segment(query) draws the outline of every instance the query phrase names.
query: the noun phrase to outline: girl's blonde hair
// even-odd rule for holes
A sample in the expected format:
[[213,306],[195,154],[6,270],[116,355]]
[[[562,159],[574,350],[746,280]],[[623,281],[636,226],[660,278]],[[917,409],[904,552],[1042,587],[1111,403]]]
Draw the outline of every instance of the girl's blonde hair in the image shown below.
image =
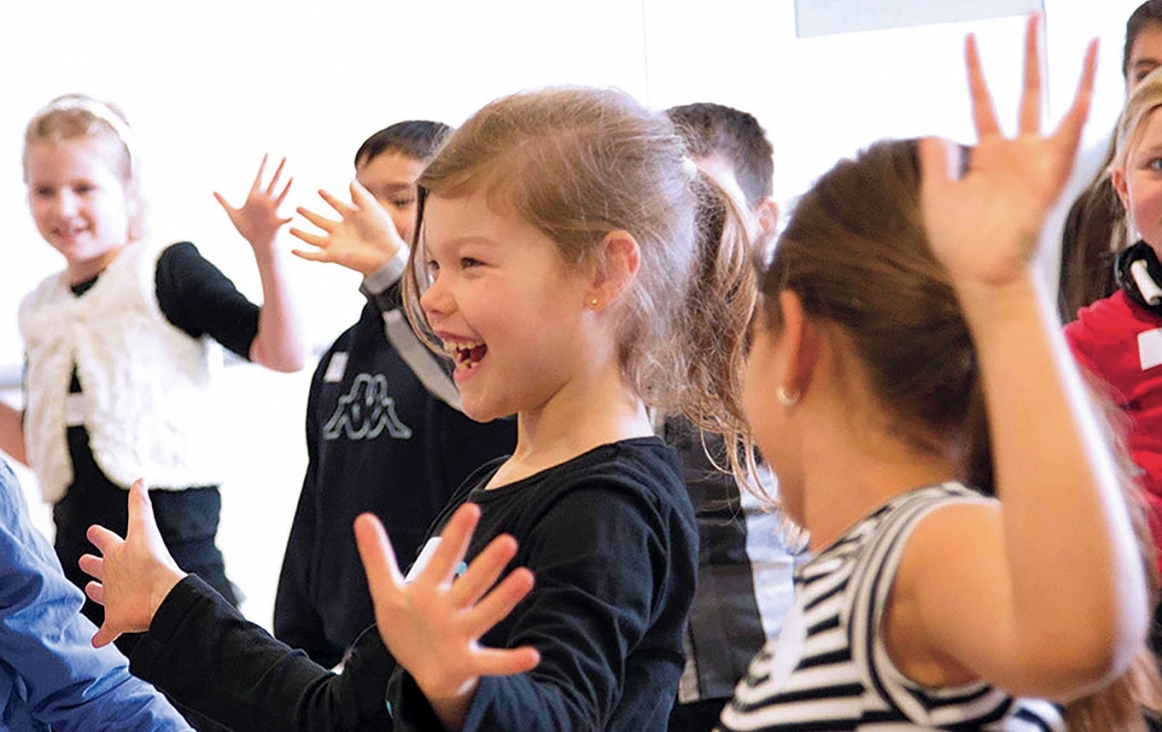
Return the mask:
[[[745,432],[739,401],[745,354],[745,333],[755,298],[755,279],[743,215],[734,201],[696,167],[665,114],[650,112],[624,92],[585,88],[554,88],[511,95],[488,104],[453,133],[418,181],[423,193],[453,198],[480,192],[500,208],[511,210],[555,242],[564,261],[573,266],[595,269],[597,247],[608,232],[624,229],[640,246],[641,263],[635,283],[627,292],[617,333],[622,377],[646,403],[667,412],[683,412],[700,426],[737,438]],[[421,207],[405,290],[409,315],[420,331],[427,328],[417,299],[428,282],[423,267],[423,211]]]
[[131,209],[129,240],[140,239],[143,227],[144,207],[139,197],[136,146],[133,132],[123,112],[115,105],[81,94],[67,94],[54,99],[34,115],[26,127],[22,162],[24,181],[28,183],[28,168],[30,149],[38,144],[55,144],[80,139],[95,139],[107,143],[111,153],[110,167],[122,182]]
[[1113,155],[1109,165],[1108,171],[1120,168],[1125,170],[1130,153],[1139,143],[1143,129],[1153,111],[1162,106],[1162,67],[1149,73],[1137,86],[1126,102],[1118,121],[1115,131]]

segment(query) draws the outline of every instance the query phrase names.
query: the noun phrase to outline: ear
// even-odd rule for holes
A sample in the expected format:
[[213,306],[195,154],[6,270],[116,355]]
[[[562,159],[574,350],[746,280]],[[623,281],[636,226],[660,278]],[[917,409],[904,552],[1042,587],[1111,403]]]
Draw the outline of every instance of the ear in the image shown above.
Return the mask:
[[126,185],[125,194],[125,202],[129,223],[127,235],[129,241],[136,241],[145,237],[145,205],[135,182]]
[[585,306],[593,310],[600,311],[616,300],[635,278],[640,266],[640,248],[634,237],[624,230],[615,230],[607,233],[599,245],[595,270],[591,284],[585,293]]
[[801,399],[806,393],[811,383],[819,351],[819,336],[810,320],[806,316],[799,296],[791,290],[784,290],[778,295],[782,319],[782,331],[779,337],[784,363],[780,386],[789,394]]
[[759,223],[761,233],[765,235],[773,234],[777,226],[779,214],[778,204],[773,197],[769,196],[760,201],[754,210]]
[[1129,200],[1128,185],[1124,167],[1116,167],[1111,172],[1111,181],[1124,209],[1127,213],[1131,213]]

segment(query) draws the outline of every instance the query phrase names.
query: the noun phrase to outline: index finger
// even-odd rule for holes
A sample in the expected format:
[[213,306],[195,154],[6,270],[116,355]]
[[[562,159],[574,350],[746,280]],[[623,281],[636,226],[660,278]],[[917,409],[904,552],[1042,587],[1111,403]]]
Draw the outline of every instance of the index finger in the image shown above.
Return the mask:
[[480,508],[472,503],[465,503],[456,509],[440,534],[440,541],[433,552],[427,566],[416,578],[416,582],[425,577],[434,577],[439,584],[453,579],[456,569],[464,558],[471,540],[472,534],[480,515]]
[[86,536],[92,545],[104,556],[108,554],[108,550],[121,544],[124,540],[116,533],[100,525],[94,524],[87,529]]
[[[287,160],[285,155],[280,161],[267,187],[266,194],[273,197]],[[290,182],[288,180],[287,188],[289,189]]]
[[255,192],[260,190],[265,167],[268,161],[268,154],[264,154],[257,173],[251,187],[251,192]]

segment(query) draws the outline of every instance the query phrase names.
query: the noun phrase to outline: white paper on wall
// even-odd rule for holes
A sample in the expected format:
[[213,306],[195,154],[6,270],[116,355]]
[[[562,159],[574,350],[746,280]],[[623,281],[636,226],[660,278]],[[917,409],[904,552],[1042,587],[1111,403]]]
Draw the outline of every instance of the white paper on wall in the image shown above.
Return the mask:
[[1027,14],[1034,11],[1044,11],[1044,0],[795,0],[797,36],[806,37],[914,26],[970,21]]

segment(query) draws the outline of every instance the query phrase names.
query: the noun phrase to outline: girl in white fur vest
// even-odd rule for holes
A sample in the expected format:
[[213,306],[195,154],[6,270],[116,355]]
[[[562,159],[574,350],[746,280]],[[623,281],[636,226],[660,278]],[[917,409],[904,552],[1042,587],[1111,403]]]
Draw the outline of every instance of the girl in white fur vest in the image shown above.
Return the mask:
[[[138,478],[147,478],[155,489],[155,511],[167,545],[183,568],[198,573],[229,598],[235,598],[215,541],[220,509],[219,474],[209,436],[220,416],[212,406],[211,382],[223,346],[254,362],[279,371],[296,371],[305,364],[300,330],[284,280],[282,256],[275,244],[278,231],[290,220],[277,213],[291,182],[279,187],[283,163],[264,185],[265,158],[244,205],[236,209],[215,194],[240,233],[252,246],[261,277],[264,305],[254,305],[188,241],[159,247],[145,238],[133,134],[121,111],[111,105],[79,94],[53,99],[27,126],[23,164],[31,212],[40,235],[67,260],[64,270],[46,278],[20,303],[19,322],[26,354],[24,411],[0,403],[0,448],[33,468],[45,499],[54,505],[55,547],[67,576],[82,589],[87,581],[76,562],[90,548],[84,533],[91,524],[110,522],[124,529],[127,518],[125,490]],[[87,601],[83,612],[99,625],[104,615],[101,606]]]

